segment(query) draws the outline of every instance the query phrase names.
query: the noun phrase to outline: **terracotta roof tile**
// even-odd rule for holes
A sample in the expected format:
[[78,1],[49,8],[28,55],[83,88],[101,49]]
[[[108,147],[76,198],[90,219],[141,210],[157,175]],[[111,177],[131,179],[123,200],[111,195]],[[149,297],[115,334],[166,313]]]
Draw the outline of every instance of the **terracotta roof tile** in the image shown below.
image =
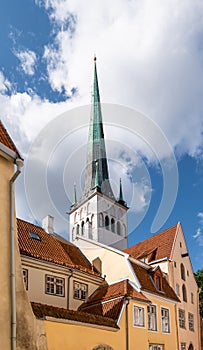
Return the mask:
[[139,265],[135,264],[131,262],[131,264],[139,281],[141,285],[141,290],[149,292],[177,301],[179,301],[178,297],[170,286],[166,279],[164,275],[162,273],[162,290],[160,291],[157,290],[153,281],[153,268],[147,269]]
[[146,257],[148,257],[148,262],[149,262],[165,258],[170,258],[176,233],[177,227],[177,225],[174,226],[169,228],[143,241],[136,244],[131,247],[124,250],[125,252],[129,254],[133,257],[139,259]]
[[[90,263],[87,259],[78,248],[71,243],[67,241],[62,243],[52,235],[45,232],[43,228],[23,220],[17,218],[17,224],[18,238],[20,253],[24,255],[30,256],[35,258],[47,261],[72,268],[77,268],[85,272],[92,274],[99,275],[99,274],[93,271]],[[38,235],[39,239],[35,239],[30,236],[30,232]]]
[[146,302],[150,302],[142,293],[135,290],[128,280],[124,280],[113,284],[100,287],[89,297],[87,301],[81,305],[79,309],[93,314],[97,314],[110,317],[116,320],[118,319],[125,297],[129,297]]
[[92,304],[94,305],[88,304],[82,305],[79,309],[83,312],[87,312],[91,314],[98,315],[111,318],[115,320],[116,321],[119,317],[124,301],[124,299],[123,297],[118,299],[102,303]]
[[108,317],[104,317],[100,315],[95,315],[85,312],[78,311],[65,309],[43,304],[37,303],[32,303],[34,302],[31,303],[33,311],[36,317],[42,319],[46,317],[46,316],[63,319],[74,321],[82,322],[92,324],[116,328],[119,328],[113,319]]
[[15,152],[19,155],[19,153],[14,143],[9,135],[7,131],[0,120],[0,142],[10,149]]
[[139,292],[134,289],[127,279],[110,285],[101,286],[89,297],[87,302],[92,303],[99,301],[111,300],[113,298],[124,296],[126,296],[143,300],[147,301],[147,299]]

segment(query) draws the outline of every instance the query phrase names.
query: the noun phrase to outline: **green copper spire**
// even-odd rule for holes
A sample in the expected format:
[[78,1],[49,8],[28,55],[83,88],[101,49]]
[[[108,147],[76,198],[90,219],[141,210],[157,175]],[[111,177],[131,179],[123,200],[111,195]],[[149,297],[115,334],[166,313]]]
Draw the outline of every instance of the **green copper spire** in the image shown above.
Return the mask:
[[[87,157],[86,170],[84,191],[84,195],[87,196],[95,187],[96,182],[98,183],[100,188],[101,192],[111,198],[115,199],[111,187],[109,180],[108,168],[107,161],[104,136],[102,117],[100,98],[98,81],[97,72],[96,61],[96,57],[94,57],[94,77],[92,98],[91,113],[90,118],[89,133],[88,144]],[[98,168],[96,171],[96,161]],[[98,172],[98,174],[95,173]]]
[[77,196],[76,189],[76,185],[74,182],[74,187],[73,200],[73,205],[77,205]]

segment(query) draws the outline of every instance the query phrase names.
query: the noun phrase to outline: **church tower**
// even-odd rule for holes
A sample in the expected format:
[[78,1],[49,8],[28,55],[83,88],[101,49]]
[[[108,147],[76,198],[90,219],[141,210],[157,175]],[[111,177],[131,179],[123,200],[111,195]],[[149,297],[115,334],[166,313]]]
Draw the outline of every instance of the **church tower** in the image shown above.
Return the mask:
[[85,181],[83,195],[79,202],[77,201],[76,188],[74,185],[74,200],[70,210],[70,241],[74,242],[79,235],[119,249],[123,249],[127,248],[127,213],[128,207],[123,199],[122,184],[120,179],[120,189],[118,199],[115,198],[110,182],[109,177],[104,135],[102,117],[99,89],[97,74],[96,57],[94,59],[94,76],[92,100],[87,151],[87,155]]

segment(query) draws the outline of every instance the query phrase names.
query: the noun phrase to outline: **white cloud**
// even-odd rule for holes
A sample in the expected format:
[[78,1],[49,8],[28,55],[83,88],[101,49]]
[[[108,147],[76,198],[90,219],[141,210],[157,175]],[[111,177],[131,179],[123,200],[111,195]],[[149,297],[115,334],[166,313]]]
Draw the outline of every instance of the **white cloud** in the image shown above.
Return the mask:
[[201,236],[201,230],[202,229],[198,228],[195,235],[193,235],[193,239],[194,238],[196,239]]
[[197,215],[197,216],[199,219],[202,225],[203,225],[203,212],[199,212]]
[[[179,154],[187,153],[193,156],[199,154],[203,145],[202,134],[203,126],[202,119],[203,109],[202,105],[203,85],[202,77],[203,71],[202,63],[203,53],[201,46],[203,27],[202,17],[203,13],[203,4],[200,0],[170,1],[152,0],[126,1],[122,0],[112,1],[110,6],[108,0],[98,1],[89,1],[85,3],[80,0],[75,1],[67,0],[43,0],[39,2],[49,11],[51,23],[58,24],[58,32],[55,38],[55,42],[45,47],[44,57],[47,61],[49,80],[53,89],[60,91],[65,88],[67,95],[71,95],[71,89],[77,86],[79,92],[78,99],[82,97],[85,102],[90,103],[90,87],[92,83],[92,58],[95,51],[98,57],[98,69],[102,101],[125,105],[137,108],[150,116],[162,129],[168,138],[171,144]],[[72,24],[67,30],[67,21]]]
[[23,51],[16,51],[15,53],[16,57],[20,60],[21,67],[24,72],[25,73],[32,76],[35,72],[35,66],[37,58],[35,52],[27,49]]
[[203,212],[199,212],[197,215],[197,216],[199,219],[199,225],[200,225],[196,231],[195,235],[193,235],[193,238],[196,239],[196,240],[199,245],[199,246],[203,247]]
[[0,93],[3,94],[8,92],[9,89],[10,91],[11,85],[11,84],[5,77],[3,73],[3,72],[0,71]]

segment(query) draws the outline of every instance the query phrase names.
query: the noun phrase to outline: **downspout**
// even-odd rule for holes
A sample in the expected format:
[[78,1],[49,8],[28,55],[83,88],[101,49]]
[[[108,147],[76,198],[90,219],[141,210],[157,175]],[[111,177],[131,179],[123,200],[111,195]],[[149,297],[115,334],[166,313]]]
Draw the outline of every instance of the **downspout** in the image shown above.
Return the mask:
[[17,169],[10,181],[10,267],[11,289],[11,350],[16,350],[16,283],[15,278],[16,280],[15,265],[15,216],[14,187],[14,183],[16,179],[21,172],[21,169],[23,165],[23,160],[19,158],[17,158],[15,162],[16,166],[17,164]]
[[128,321],[129,317],[128,316],[128,312],[129,298],[126,297],[125,299],[126,311],[125,315],[126,317],[125,316],[126,328],[126,350],[129,350],[129,328]]
[[73,275],[74,270],[72,269],[69,270],[71,273],[67,280],[67,309],[69,309],[69,308],[70,304],[69,306],[70,292],[70,278],[74,276]]

